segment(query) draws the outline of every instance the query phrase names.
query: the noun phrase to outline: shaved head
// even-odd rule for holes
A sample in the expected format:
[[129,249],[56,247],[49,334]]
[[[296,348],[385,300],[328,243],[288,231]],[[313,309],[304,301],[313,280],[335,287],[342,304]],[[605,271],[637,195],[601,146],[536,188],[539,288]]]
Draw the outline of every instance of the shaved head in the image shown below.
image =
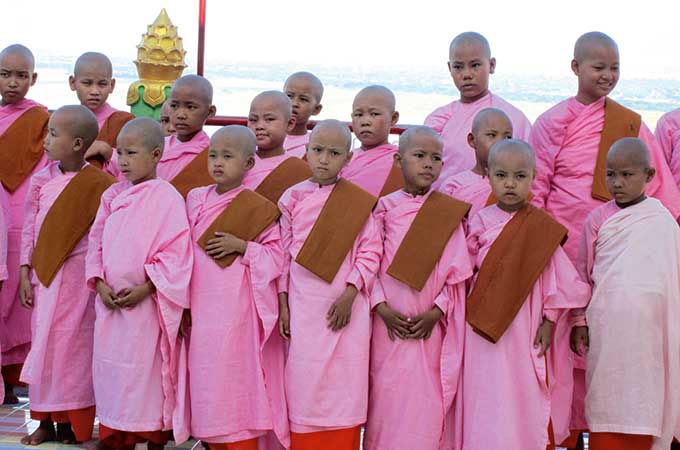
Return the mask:
[[35,67],[35,59],[33,53],[26,47],[20,44],[12,44],[5,48],[0,52],[0,62],[7,56],[12,56],[19,57],[25,59],[27,65],[30,69],[29,71],[32,73]]
[[491,53],[490,46],[488,40],[484,36],[479,33],[475,32],[463,32],[455,37],[451,42],[449,48],[449,54],[452,55],[458,46],[464,45],[467,46],[480,46],[483,50],[484,54],[486,58],[491,58]]
[[472,133],[476,135],[482,127],[488,126],[489,122],[493,120],[498,120],[502,121],[506,123],[511,130],[512,128],[512,123],[510,119],[507,114],[503,111],[499,109],[495,108],[485,108],[478,112],[473,121],[471,129]]
[[402,155],[410,148],[413,143],[413,140],[419,138],[428,138],[436,141],[440,151],[443,149],[443,142],[438,134],[431,128],[427,126],[415,126],[407,129],[400,137],[398,147],[398,152]]
[[118,142],[120,143],[122,136],[129,134],[133,134],[136,139],[146,150],[151,151],[158,147],[162,151],[164,148],[164,137],[162,128],[158,122],[148,117],[138,117],[126,123],[121,130],[118,136]]
[[104,54],[96,52],[86,52],[77,59],[74,68],[74,76],[78,77],[80,72],[81,73],[91,68],[103,69],[107,74],[110,79],[113,75],[112,63],[109,58]]
[[69,134],[74,138],[79,138],[83,139],[83,150],[89,148],[96,139],[99,133],[99,128],[97,120],[94,114],[87,108],[81,105],[68,105],[60,108],[52,114],[52,119],[63,118],[65,119],[63,123]]
[[366,98],[371,97],[375,101],[380,101],[390,112],[394,112],[396,109],[396,99],[392,91],[385,86],[377,85],[372,85],[362,89],[355,97],[354,102],[355,104],[361,98]]
[[247,127],[239,125],[229,125],[221,128],[211,136],[211,144],[223,143],[227,143],[239,149],[245,157],[253,156],[256,151],[256,138],[253,132]]
[[276,110],[283,114],[285,121],[289,120],[292,114],[292,103],[286,94],[280,91],[271,90],[269,91],[265,91],[257,95],[251,102],[251,110],[257,105],[264,105],[265,103],[270,107],[276,108]]
[[649,150],[644,142],[638,138],[622,138],[614,143],[609,150],[607,154],[607,163],[615,159],[624,160],[629,163],[629,165],[643,169],[648,169],[651,167]]
[[491,147],[488,160],[489,167],[492,167],[496,161],[503,157],[510,155],[520,157],[526,160],[525,162],[533,168],[535,168],[535,153],[532,147],[528,143],[521,140],[513,139],[504,139],[496,143]]
[[615,50],[616,54],[618,54],[618,47],[615,41],[610,37],[604,33],[600,32],[590,32],[582,35],[576,42],[574,49],[574,59],[579,63],[587,59],[590,55],[593,48],[610,48]]
[[287,78],[284,85],[284,91],[286,85],[293,81],[298,80],[302,80],[306,82],[309,86],[317,102],[321,102],[324,90],[323,84],[318,77],[313,74],[309,72],[302,71],[294,73]]
[[327,119],[317,123],[311,133],[310,138],[310,142],[319,134],[329,132],[338,134],[343,139],[343,148],[349,151],[351,147],[352,137],[348,126],[343,122],[333,119]]
[[[196,98],[197,97],[202,102],[209,106],[212,105],[213,99],[213,88],[210,82],[205,78],[201,76],[192,74],[183,76],[176,80],[172,86],[172,90],[183,89],[190,90]],[[172,91],[171,92],[172,97]]]

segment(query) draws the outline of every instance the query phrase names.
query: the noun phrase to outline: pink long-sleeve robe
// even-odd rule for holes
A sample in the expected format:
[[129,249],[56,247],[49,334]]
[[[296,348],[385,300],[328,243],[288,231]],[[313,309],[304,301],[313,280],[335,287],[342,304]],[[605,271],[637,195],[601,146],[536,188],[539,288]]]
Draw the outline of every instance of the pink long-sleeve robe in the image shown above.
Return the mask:
[[377,314],[373,314],[373,331],[371,345],[370,388],[368,418],[363,448],[369,450],[417,449],[422,450],[450,450],[453,446],[453,424],[451,407],[458,386],[463,353],[463,338],[465,330],[465,280],[472,275],[472,268],[462,227],[458,227],[448,242],[440,259],[421,291],[416,291],[386,273],[401,243],[418,212],[430,194],[414,197],[400,190],[380,199],[374,214],[378,228],[384,237],[384,252],[371,300],[372,307],[383,301],[406,317],[412,317],[427,311],[435,305],[445,313],[444,317],[433,329],[432,334],[428,340],[390,340],[384,321]]
[[171,184],[163,180],[156,179],[133,185],[127,181],[114,184],[103,194],[98,214],[90,231],[86,267],[86,278],[92,288],[97,277],[103,279],[115,292],[144,283],[148,278],[157,290],[133,308],[109,310],[97,295],[95,303],[96,315],[94,336],[93,373],[95,395],[100,423],[111,429],[134,432],[168,430],[172,428],[172,417],[176,399],[178,330],[183,310],[189,307],[189,284],[193,261],[190,231],[183,199]]
[[602,205],[589,215],[584,226],[578,260],[579,271],[593,286],[593,294],[585,313],[589,328],[590,344],[587,356],[586,387],[586,417],[590,431],[651,435],[655,436],[653,450],[667,450],[674,434],[680,435],[680,338],[680,327],[677,320],[680,315],[680,230],[668,210],[657,199],[649,198],[636,205],[621,209],[612,201]]
[[[8,276],[0,293],[0,348],[2,348],[2,365],[22,364],[25,359],[30,348],[31,334],[30,328],[31,318],[31,311],[22,306],[19,297],[19,288],[21,236],[24,218],[24,203],[28,190],[30,177],[46,166],[47,158],[44,154],[33,169],[31,173],[14,192],[8,193],[7,214],[8,241],[7,246],[7,262]],[[0,107],[0,135],[4,134],[11,125],[27,110],[34,107],[45,107],[34,101],[25,99],[19,102]]]
[[[45,412],[55,412],[79,409],[94,406],[95,400],[92,379],[92,363],[93,335],[95,319],[94,294],[88,288],[85,277],[85,262],[88,240],[86,235],[76,246],[57,273],[49,287],[44,286],[35,275],[31,276],[34,300],[32,323],[32,345],[21,374],[21,381],[30,384],[30,406],[32,411]],[[61,173],[58,161],[53,161],[32,177],[26,201],[26,215],[23,230],[20,264],[30,266],[33,252],[43,223],[48,212],[63,190],[79,172]]]
[[285,154],[266,158],[261,158],[256,155],[255,158],[255,166],[247,172],[242,183],[247,189],[255,190],[266,177],[283,162],[293,155],[286,153]]
[[466,170],[452,176],[445,180],[439,187],[439,191],[472,205],[467,217],[469,221],[477,212],[486,207],[486,204],[491,193],[491,186],[488,177],[484,177],[470,170]]
[[245,187],[240,187],[219,195],[214,185],[191,190],[187,198],[187,208],[194,250],[194,266],[191,283],[192,326],[188,357],[191,409],[191,434],[198,439],[211,443],[237,442],[262,436],[272,429],[284,447],[290,447],[288,418],[285,402],[283,379],[283,345],[277,330],[278,310],[278,299],[275,282],[281,274],[283,263],[283,254],[278,223],[273,224],[248,245],[246,253],[224,270],[196,243],[205,231],[231,202]]
[[[4,282],[7,278],[8,274],[7,269],[7,212],[8,200],[7,195],[1,183],[0,185],[0,280]],[[4,398],[4,380],[0,371],[0,398]],[[2,342],[0,342],[0,367],[2,363]]]
[[[589,105],[584,105],[572,97],[558,104],[539,117],[534,125],[529,141],[536,153],[537,176],[534,185],[534,204],[544,208],[558,221],[568,228],[569,238],[564,247],[570,259],[575,261],[583,225],[588,213],[604,203],[591,197],[592,184],[601,134],[604,126],[604,97]],[[638,136],[648,145],[656,175],[647,188],[648,194],[661,200],[676,218],[680,213],[680,196],[667,163],[653,136],[643,122]],[[572,429],[586,429],[587,425],[582,409],[585,390],[582,373],[577,373],[574,402],[575,408],[572,415]],[[585,370],[585,359],[578,357],[575,364],[577,371]]]
[[309,141],[310,136],[310,132],[305,133],[307,134],[301,135],[287,135],[284,142],[284,148],[287,155],[296,157],[301,158],[306,154],[306,147]]
[[444,165],[439,180],[435,183],[435,187],[454,174],[473,168],[476,162],[474,151],[467,142],[467,136],[470,132],[474,118],[478,112],[485,108],[497,108],[505,112],[511,120],[513,127],[513,136],[518,139],[528,140],[531,128],[531,123],[521,111],[497,95],[490,93],[472,103],[463,103],[457,100],[436,109],[426,118],[424,124],[434,129],[442,138],[444,142]]
[[[534,285],[529,295],[506,332],[495,345],[473,331],[472,327],[466,325],[463,370],[462,421],[462,446],[456,447],[462,450],[484,450],[497,449],[512,450],[545,449],[548,444],[548,428],[551,421],[556,442],[560,442],[569,435],[570,402],[572,390],[572,354],[569,347],[568,311],[573,308],[581,308],[587,303],[589,290],[562,249],[558,248]],[[513,215],[493,205],[478,212],[469,222],[468,245],[476,268],[480,269],[489,250]],[[544,317],[555,323],[553,341],[547,358],[537,356],[540,350],[533,347],[534,338]]]
[[[279,201],[281,231],[285,257],[283,275],[279,280],[279,292],[288,292],[291,338],[285,373],[285,381],[291,432],[303,433],[355,427],[366,422],[368,396],[368,380],[371,325],[369,300],[367,293],[371,290],[379,265],[382,248],[380,236],[373,218],[369,217],[331,284],[327,283],[297,263],[295,259],[313,226],[334,185],[321,186],[307,180],[288,189]],[[359,291],[353,305],[350,324],[335,333],[327,327],[326,314],[330,307],[344,291],[348,284],[353,284]]]
[[394,156],[398,151],[397,146],[392,144],[386,144],[367,151],[360,148],[352,149],[353,156],[351,161],[345,166],[341,172],[342,177],[356,184],[376,197],[380,194],[394,164]]
[[669,165],[674,178],[677,185],[680,186],[680,108],[663,115],[657,123],[655,131],[655,137]]

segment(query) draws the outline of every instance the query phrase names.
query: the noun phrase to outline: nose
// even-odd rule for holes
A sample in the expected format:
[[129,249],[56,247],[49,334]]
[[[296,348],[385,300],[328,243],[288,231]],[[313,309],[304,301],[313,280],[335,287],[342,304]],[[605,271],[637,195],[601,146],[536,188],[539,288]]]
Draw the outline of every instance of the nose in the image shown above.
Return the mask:
[[12,76],[12,77],[9,78],[9,84],[8,82],[9,87],[14,88],[18,86],[18,82],[17,78]]
[[462,69],[463,77],[464,80],[468,80],[472,79],[472,75],[471,71],[469,67],[466,67]]

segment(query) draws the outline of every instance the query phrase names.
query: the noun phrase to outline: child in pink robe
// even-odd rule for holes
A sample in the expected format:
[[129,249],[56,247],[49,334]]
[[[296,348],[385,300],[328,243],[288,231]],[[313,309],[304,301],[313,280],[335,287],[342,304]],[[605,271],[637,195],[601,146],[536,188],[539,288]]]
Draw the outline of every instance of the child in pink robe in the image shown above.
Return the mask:
[[86,266],[86,277],[90,287],[97,290],[93,364],[94,388],[100,425],[100,440],[104,445],[117,448],[132,448],[136,443],[149,441],[149,449],[163,447],[169,438],[176,401],[179,327],[183,310],[189,307],[189,283],[193,261],[189,226],[183,199],[167,181],[156,178],[155,168],[161,157],[163,142],[162,131],[158,123],[149,118],[138,118],[126,124],[119,135],[117,152],[119,165],[127,180],[114,185],[104,193],[98,213],[90,232]]
[[512,123],[507,115],[501,110],[493,108],[486,108],[477,113],[472,123],[471,130],[468,134],[468,145],[475,150],[476,165],[470,170],[463,171],[448,178],[439,187],[440,191],[472,205],[467,217],[471,218],[480,210],[487,206],[491,192],[491,187],[488,180],[488,156],[491,145],[503,139],[511,139],[513,131]]
[[370,336],[370,309],[368,296],[378,269],[381,253],[381,240],[374,220],[369,214],[331,283],[325,281],[295,261],[335,186],[341,169],[349,159],[351,136],[345,125],[340,122],[327,120],[318,124],[313,131],[309,143],[308,159],[313,177],[288,189],[279,200],[281,230],[285,256],[284,274],[279,281],[280,305],[280,332],[290,343],[285,375],[286,392],[291,429],[292,449],[301,450],[320,449],[322,442],[337,450],[359,450],[359,426],[365,422],[367,413]]
[[585,312],[587,326],[575,329],[572,348],[580,353],[583,342],[587,348],[586,397],[586,417],[590,432],[590,449],[595,450],[614,448],[605,440],[619,435],[617,450],[668,450],[674,433],[679,436],[680,401],[680,329],[676,319],[680,314],[680,233],[673,217],[659,201],[645,196],[645,187],[654,175],[647,148],[642,141],[628,137],[612,145],[607,157],[607,187],[615,198],[590,213],[584,225],[578,261],[579,272],[593,285],[593,295]]
[[669,165],[674,178],[677,185],[680,186],[680,108],[663,115],[656,124],[655,135],[657,141]]
[[[3,158],[2,169],[9,170],[1,175],[0,178],[8,194],[6,205],[8,234],[7,239],[7,277],[0,295],[0,347],[2,351],[2,371],[5,387],[4,403],[17,403],[18,399],[13,393],[12,385],[18,383],[21,367],[29,351],[31,338],[30,327],[31,315],[30,311],[22,307],[19,296],[19,278],[21,235],[24,217],[24,203],[28,190],[30,177],[45,167],[48,158],[43,154],[38,154],[35,159],[26,165],[31,168],[23,173],[24,177],[17,186],[9,186],[5,176],[20,170],[19,166],[12,168],[9,163],[15,150],[10,142],[5,142],[6,147],[0,147],[0,154]],[[34,58],[29,49],[17,44],[8,47],[0,52],[0,71],[3,75],[0,79],[0,137],[14,126],[25,126],[25,117],[37,110],[43,111],[45,127],[40,132],[41,136],[34,136],[38,140],[44,135],[48,118],[47,107],[25,97],[30,87],[35,83],[37,76],[34,70]]]
[[[0,292],[2,291],[2,287],[8,276],[7,267],[7,216],[6,212],[7,206],[7,194],[0,183]],[[1,372],[0,373],[0,398],[4,398],[4,391],[5,393],[4,383]],[[2,362],[1,343],[0,343],[0,366]]]
[[430,128],[418,127],[407,130],[400,138],[400,164],[404,172],[405,188],[380,199],[374,215],[384,241],[384,252],[371,300],[374,312],[371,346],[370,393],[364,448],[368,450],[389,450],[399,448],[426,450],[450,450],[453,445],[452,403],[459,383],[465,325],[465,280],[473,274],[462,225],[455,229],[423,287],[418,290],[389,275],[388,271],[403,240],[425,202],[433,195],[442,195],[430,189],[442,167],[442,141]]
[[[480,336],[468,323],[466,328],[463,370],[463,392],[460,412],[462,419],[462,445],[455,447],[464,450],[485,450],[499,448],[510,450],[546,449],[568,436],[571,388],[571,359],[569,348],[568,311],[573,308],[580,308],[587,302],[588,286],[580,280],[579,276],[563,250],[558,246],[532,287],[529,294],[506,331],[495,344]],[[481,268],[489,251],[506,226],[521,209],[527,207],[531,183],[534,177],[534,158],[532,149],[522,141],[504,140],[493,146],[489,159],[489,177],[497,204],[482,209],[469,221],[468,244],[477,271]]]
[[394,165],[394,157],[397,152],[397,146],[388,142],[391,127],[398,123],[399,113],[395,110],[396,106],[394,94],[388,89],[382,86],[370,86],[361,90],[355,97],[352,107],[352,124],[354,133],[361,143],[360,147],[352,150],[352,159],[342,172],[342,177],[358,185],[373,195],[378,196],[383,192],[383,188]]
[[[246,127],[232,126],[220,129],[212,136],[208,158],[210,171],[218,184],[191,190],[187,198],[187,208],[194,246],[194,266],[191,283],[191,336],[188,355],[191,413],[191,435],[207,443],[212,450],[229,448],[233,445],[256,445],[257,440],[273,430],[283,447],[290,447],[289,431],[283,384],[283,350],[281,338],[276,331],[278,316],[278,302],[275,282],[281,274],[283,259],[278,222],[274,222],[253,240],[246,242],[233,235],[219,232],[204,248],[197,243],[206,230],[245,188],[241,185],[244,174],[254,165],[255,137]],[[223,268],[215,262],[235,250],[239,255],[230,266]],[[175,438],[180,441],[184,439],[175,427]]]
[[475,164],[475,157],[468,147],[467,138],[474,118],[478,112],[485,108],[496,108],[502,110],[510,117],[514,130],[514,137],[527,141],[532,125],[521,111],[495,94],[489,92],[489,76],[495,72],[496,59],[491,56],[489,44],[485,37],[480,34],[472,32],[465,32],[455,37],[450,44],[448,65],[450,73],[456,87],[460,93],[460,98],[433,111],[425,120],[424,124],[438,132],[444,141],[444,169],[436,187],[450,177],[460,172],[471,169]]
[[288,77],[284,85],[283,92],[291,99],[292,105],[292,116],[295,120],[294,128],[287,134],[284,144],[285,151],[291,156],[295,156],[302,159],[306,152],[306,147],[309,140],[309,134],[308,129],[310,117],[318,115],[321,112],[322,106],[321,102],[324,88],[320,80],[314,74],[307,72],[296,72]]
[[[32,345],[21,374],[21,381],[29,384],[31,417],[40,421],[39,429],[22,439],[23,445],[38,445],[43,442],[55,440],[64,443],[84,442],[91,439],[95,415],[95,401],[92,380],[92,352],[95,315],[93,294],[88,288],[85,278],[85,257],[87,250],[87,232],[68,255],[52,280],[46,284],[32,270],[34,264],[33,255],[48,214],[65,189],[86,166],[83,155],[97,137],[98,129],[95,116],[83,106],[70,106],[59,109],[51,115],[45,150],[51,162],[44,169],[32,176],[26,203],[26,213],[23,230],[21,258],[21,297],[23,306],[33,310],[32,325]],[[90,191],[94,197],[82,199],[76,214],[81,214],[88,201],[93,205],[100,200],[95,191]],[[96,169],[97,173],[105,179],[111,178]],[[57,422],[56,434],[53,422]]]
[[[561,102],[537,118],[529,141],[537,153],[537,177],[534,186],[534,204],[545,209],[558,221],[568,228],[570,237],[563,248],[571,260],[575,261],[583,225],[588,214],[603,203],[591,195],[599,146],[605,121],[605,104],[608,95],[615,87],[619,77],[619,58],[617,44],[605,34],[594,32],[582,36],[576,43],[572,69],[578,77],[578,91],[576,96]],[[647,126],[642,122],[638,136],[646,143],[651,153],[652,166],[656,168],[657,174],[647,187],[647,193],[661,201],[676,218],[680,213],[680,194],[664,157]],[[572,415],[572,430],[585,430],[587,426],[583,410],[585,390],[584,381],[585,359],[576,357],[574,404]],[[572,439],[568,446],[574,449],[575,443]],[[605,67],[601,71],[595,67]]]

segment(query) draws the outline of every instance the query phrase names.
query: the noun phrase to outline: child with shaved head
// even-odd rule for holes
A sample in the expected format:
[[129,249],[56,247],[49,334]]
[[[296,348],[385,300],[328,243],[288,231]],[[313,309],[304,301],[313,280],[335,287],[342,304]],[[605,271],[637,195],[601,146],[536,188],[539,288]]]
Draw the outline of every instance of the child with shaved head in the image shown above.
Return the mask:
[[496,203],[479,211],[469,222],[468,244],[476,274],[465,305],[467,325],[464,338],[463,389],[459,411],[462,422],[461,442],[456,448],[483,450],[498,448],[517,450],[553,448],[554,442],[568,436],[569,403],[556,400],[561,372],[571,373],[567,314],[571,308],[583,308],[590,292],[560,246],[566,236],[566,229],[542,210],[530,205],[528,199],[535,173],[535,155],[528,143],[517,140],[501,140],[492,146],[489,156],[489,178]]
[[73,74],[69,76],[69,85],[72,91],[75,91],[81,104],[89,109],[95,114],[100,130],[96,140],[86,154],[86,159],[93,161],[98,165],[104,165],[111,157],[118,134],[123,125],[134,118],[131,113],[117,110],[106,101],[115,88],[115,80],[111,61],[105,54],[94,52],[86,52],[77,59],[74,67]]
[[292,115],[292,101],[287,95],[279,91],[266,91],[257,95],[251,102],[248,118],[248,127],[256,137],[257,147],[254,166],[246,175],[244,179],[244,185],[249,189],[253,190],[276,204],[285,190],[311,176],[308,165],[301,159],[287,152],[284,147],[287,134],[293,130],[295,120]]
[[[569,229],[570,238],[564,248],[571,260],[575,261],[583,225],[588,213],[613,198],[606,188],[606,154],[612,144],[622,137],[640,137],[650,150],[651,163],[657,173],[647,186],[647,194],[661,200],[675,218],[680,215],[680,193],[664,156],[639,114],[613,101],[609,96],[619,80],[620,66],[618,47],[612,38],[602,32],[588,32],[576,41],[571,67],[578,80],[577,95],[561,102],[540,116],[535,123],[530,140],[537,153],[538,174],[534,188],[535,198],[532,202],[541,207]],[[572,415],[572,438],[564,446],[576,448],[577,431],[588,429],[583,412],[585,360],[576,358],[574,409]]]
[[302,158],[306,152],[306,145],[309,140],[308,124],[311,116],[316,116],[321,112],[322,106],[321,102],[324,89],[322,82],[313,74],[308,72],[296,72],[288,77],[284,85],[283,92],[291,99],[292,105],[292,116],[295,120],[295,126],[288,134],[284,143],[284,148],[289,154]]
[[352,150],[353,159],[341,173],[344,178],[355,183],[370,193],[375,196],[382,197],[402,188],[404,184],[402,173],[394,160],[398,147],[388,142],[391,127],[397,124],[399,114],[396,110],[396,102],[395,97],[391,90],[383,86],[373,85],[362,89],[355,97],[352,107],[352,124],[354,133],[361,143],[360,147]]
[[448,178],[440,185],[439,190],[457,199],[470,203],[472,206],[468,215],[468,219],[485,207],[495,203],[488,180],[488,157],[490,149],[496,142],[505,139],[511,139],[513,135],[513,128],[509,117],[501,110],[494,108],[486,108],[477,113],[472,123],[471,131],[468,135],[468,145],[475,150],[476,165],[471,169],[461,172]]
[[136,443],[147,442],[149,449],[161,449],[169,439],[177,394],[177,346],[180,321],[184,310],[189,307],[189,284],[193,262],[190,232],[183,199],[171,184],[157,177],[156,168],[163,155],[164,141],[161,126],[152,118],[138,118],[126,123],[117,139],[118,164],[126,181],[118,182],[105,191],[90,233],[85,268],[87,285],[98,293],[95,303],[96,317],[94,332],[93,375],[101,445],[121,449],[132,448]]
[[360,427],[366,420],[368,396],[368,380],[370,337],[370,315],[369,296],[381,254],[380,236],[371,213],[377,199],[354,184],[339,177],[341,169],[350,159],[351,135],[345,124],[335,120],[328,120],[318,123],[310,135],[307,158],[312,174],[311,178],[288,189],[279,200],[281,230],[285,256],[283,275],[279,280],[280,306],[280,332],[290,343],[285,375],[286,392],[291,430],[291,449],[316,450],[323,448],[342,450],[358,450],[360,441]]
[[[50,164],[32,176],[27,197],[21,252],[21,301],[26,308],[33,309],[32,345],[21,374],[21,381],[30,384],[31,419],[40,420],[40,427],[20,441],[25,445],[35,445],[54,440],[68,444],[91,440],[95,415],[95,401],[92,378],[93,331],[95,318],[93,296],[86,284],[84,268],[88,233],[95,216],[102,194],[115,180],[109,175],[87,164],[83,155],[96,138],[99,130],[94,113],[80,105],[62,107],[53,113],[49,121],[45,149]],[[58,426],[55,434],[54,421]]]
[[374,214],[383,239],[384,251],[371,299],[374,314],[372,326],[369,406],[364,448],[368,450],[401,448],[433,450],[453,448],[453,399],[459,383],[465,325],[465,281],[473,274],[461,221],[471,205],[453,199],[430,188],[442,169],[442,142],[438,134],[428,127],[418,126],[407,130],[400,138],[397,162],[403,173],[405,187],[380,199]]
[[528,139],[531,126],[530,122],[521,111],[489,90],[489,76],[495,72],[496,60],[492,56],[488,40],[482,35],[475,32],[464,32],[455,37],[450,43],[449,50],[448,70],[460,95],[459,99],[437,109],[426,118],[425,123],[439,133],[444,142],[444,168],[438,185],[453,175],[475,167],[475,155],[470,151],[467,141],[467,136],[471,128],[472,121],[478,112],[485,108],[498,108],[509,116],[514,129],[514,136],[519,139]]
[[575,328],[572,341],[572,349],[580,354],[587,350],[586,395],[585,412],[589,430],[589,448],[593,450],[633,450],[668,449],[680,417],[680,332],[676,318],[680,315],[680,233],[674,218],[659,200],[647,197],[645,191],[656,174],[646,144],[638,138],[626,138],[616,141],[607,154],[606,165],[606,185],[613,199],[593,210],[586,219],[581,237],[578,268],[582,275],[593,286],[593,295],[585,311],[586,326]]
[[43,142],[46,134],[49,117],[46,107],[27,98],[27,93],[37,80],[34,57],[29,49],[18,43],[7,47],[0,52],[0,181],[8,194],[6,209],[8,234],[7,251],[8,276],[0,293],[0,348],[2,352],[2,373],[6,387],[3,403],[17,403],[18,399],[13,393],[13,385],[19,382],[19,374],[30,347],[30,312],[21,306],[19,294],[21,232],[24,220],[24,203],[28,192],[30,177],[45,167],[47,158],[43,150]]
[[191,334],[188,357],[188,372],[180,372],[180,378],[189,376],[191,424],[183,433],[175,426],[175,438],[181,442],[190,434],[205,443],[213,450],[242,449],[258,450],[258,440],[273,432],[283,447],[291,447],[283,386],[283,349],[277,326],[278,302],[275,282],[281,274],[283,259],[277,207],[267,199],[243,186],[244,175],[253,167],[256,144],[256,137],[247,127],[229,125],[218,130],[211,138],[207,165],[216,184],[191,190],[186,200],[195,257],[190,292],[191,304]]

